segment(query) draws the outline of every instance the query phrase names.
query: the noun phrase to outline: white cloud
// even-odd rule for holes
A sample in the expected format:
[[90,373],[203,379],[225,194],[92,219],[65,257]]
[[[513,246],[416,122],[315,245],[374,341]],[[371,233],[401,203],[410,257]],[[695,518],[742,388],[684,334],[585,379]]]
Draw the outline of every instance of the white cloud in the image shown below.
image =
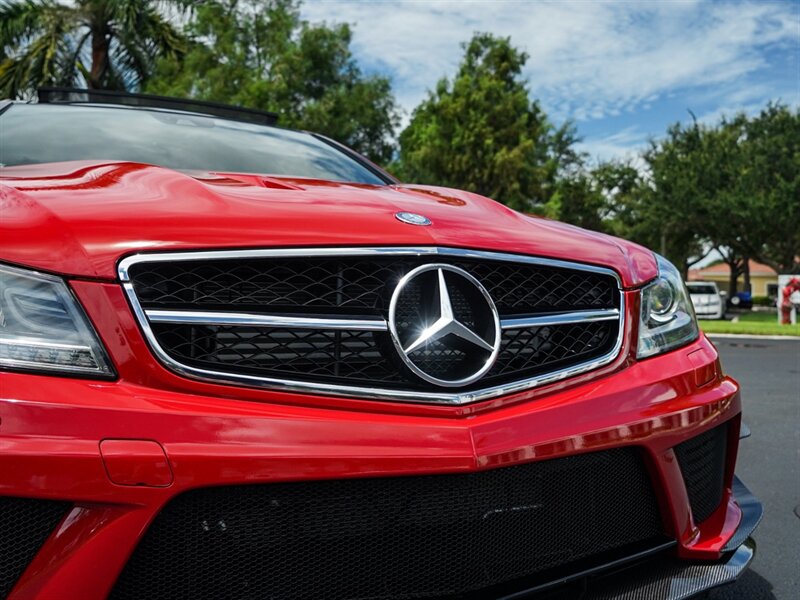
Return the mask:
[[764,84],[755,84],[739,89],[732,89],[726,93],[720,94],[721,100],[711,109],[696,115],[698,122],[708,125],[716,125],[723,116],[731,118],[742,112],[749,116],[753,116],[759,113],[765,106],[764,98],[775,101],[779,101],[793,106],[800,102],[800,94],[796,91],[778,88]]
[[581,122],[631,112],[680,90],[709,90],[716,86],[724,87],[766,67],[764,48],[777,46],[796,51],[800,37],[800,19],[797,4],[782,2],[699,3],[691,0],[653,3],[615,2],[430,1],[358,2],[351,0],[321,1],[307,0],[301,12],[309,21],[349,22],[354,28],[354,49],[362,65],[392,75],[398,101],[410,112],[442,76],[452,76],[462,54],[460,44],[478,30],[511,37],[513,43],[531,55],[525,70],[533,95],[540,98],[555,119],[574,118]]
[[630,160],[634,166],[641,167],[641,160],[640,151],[647,146],[649,137],[636,126],[630,126],[610,135],[585,140],[577,144],[578,149],[587,154],[592,162],[604,161],[613,159]]

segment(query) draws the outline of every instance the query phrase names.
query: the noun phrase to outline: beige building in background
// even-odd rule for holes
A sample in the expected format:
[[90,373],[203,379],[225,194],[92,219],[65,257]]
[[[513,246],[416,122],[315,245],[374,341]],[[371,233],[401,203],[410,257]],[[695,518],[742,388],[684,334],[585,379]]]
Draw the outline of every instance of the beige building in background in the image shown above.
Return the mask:
[[[749,264],[750,270],[751,291],[753,296],[768,296],[775,297],[778,292],[778,274],[771,268],[766,265],[751,260]],[[725,263],[721,263],[700,269],[689,269],[688,281],[712,281],[716,283],[721,291],[729,292],[730,267]],[[738,291],[744,291],[744,278],[741,274],[738,278]]]

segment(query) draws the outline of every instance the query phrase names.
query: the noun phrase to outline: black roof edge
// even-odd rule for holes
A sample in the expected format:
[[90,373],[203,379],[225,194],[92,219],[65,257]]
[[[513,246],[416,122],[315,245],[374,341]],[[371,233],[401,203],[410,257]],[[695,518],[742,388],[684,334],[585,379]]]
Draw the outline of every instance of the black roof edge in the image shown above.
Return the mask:
[[62,103],[94,103],[111,104],[147,108],[158,108],[198,113],[234,120],[265,125],[275,125],[279,119],[277,113],[199,100],[178,98],[109,90],[100,90],[59,87],[42,87],[37,90],[39,103],[57,104]]

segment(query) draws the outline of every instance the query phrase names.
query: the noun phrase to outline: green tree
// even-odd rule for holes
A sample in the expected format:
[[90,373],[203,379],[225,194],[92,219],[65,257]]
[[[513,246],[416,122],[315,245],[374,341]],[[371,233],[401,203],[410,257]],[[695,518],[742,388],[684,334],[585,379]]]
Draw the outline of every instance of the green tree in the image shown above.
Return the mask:
[[688,128],[677,124],[669,128],[666,137],[659,141],[653,141],[643,156],[649,176],[637,197],[633,199],[636,210],[633,214],[638,221],[633,223],[633,230],[641,236],[637,240],[662,253],[687,275],[689,267],[705,256],[710,212],[707,204],[708,194],[714,184],[711,175],[715,175],[709,168],[710,156],[706,146],[705,130],[695,123]]
[[465,55],[452,82],[444,78],[413,113],[410,123],[400,136],[400,157],[395,167],[402,178],[420,182],[461,188],[491,197],[521,211],[530,211],[547,201],[553,194],[558,173],[578,157],[574,150],[575,134],[570,123],[557,130],[552,126],[538,103],[530,100],[527,85],[520,74],[528,56],[512,46],[509,38],[498,38],[488,34],[477,34],[464,47]]
[[297,0],[226,0],[199,5],[186,25],[186,33],[194,41],[182,60],[167,58],[159,61],[156,74],[146,85],[146,91],[165,95],[191,97],[277,111],[282,125],[316,131],[344,143],[380,163],[387,163],[393,154],[392,137],[398,122],[398,115],[389,80],[383,77],[363,75],[350,51],[352,33],[348,25],[310,24],[300,19]]
[[710,246],[718,249],[723,259],[731,268],[731,292],[736,291],[736,276],[747,271],[748,259],[755,259],[782,273],[796,268],[795,258],[800,251],[800,152],[800,113],[780,104],[769,104],[757,116],[737,115],[732,118],[723,118],[715,125],[672,126],[668,136],[650,155],[650,166],[653,171],[657,202],[672,207],[683,222]]
[[704,125],[696,122],[672,125],[663,139],[653,142],[643,155],[644,165],[640,177],[615,169],[595,172],[593,176],[619,187],[613,198],[606,190],[604,195],[612,207],[610,230],[660,251],[686,272],[688,267],[714,248],[731,269],[730,290],[735,293],[737,277],[743,273],[747,281],[747,265],[750,258],[769,265],[780,273],[799,269],[795,259],[800,251],[800,135],[800,114],[783,105],[770,104],[755,117],[739,114],[732,118],[723,118],[715,125]]
[[799,272],[800,266],[795,260],[800,254],[800,109],[778,104],[769,104],[756,116],[749,119],[741,115],[729,122],[723,122],[722,127],[729,130],[728,139],[730,144],[736,144],[738,159],[735,164],[737,169],[730,191],[724,190],[719,209],[730,211],[734,225],[735,241],[741,248],[743,254],[770,266],[778,272]]
[[50,85],[71,86],[86,86],[97,89],[129,89],[138,87],[151,72],[154,58],[160,56],[177,56],[184,48],[184,39],[168,20],[165,12],[170,6],[181,8],[187,4],[182,0],[162,1],[148,0],[79,0],[60,2],[56,0],[0,0],[0,96],[16,98],[30,95],[37,87]]
[[[593,175],[601,184],[610,207],[610,221],[608,228],[611,232],[654,249],[668,258],[686,274],[690,266],[704,257],[715,243],[711,231],[720,221],[714,217],[713,200],[723,181],[729,178],[729,164],[720,164],[722,147],[717,136],[718,130],[701,126],[695,122],[690,125],[674,124],[663,139],[651,141],[649,148],[642,153],[642,163],[638,169],[629,164],[610,163],[597,169]],[[729,259],[739,268],[735,254],[729,251]]]
[[581,227],[598,231],[606,231],[609,227],[609,223],[606,219],[609,206],[609,200],[598,182],[589,171],[582,170],[559,179],[556,183],[554,192],[545,204],[534,211],[547,217],[569,223]]
[[[697,189],[697,207],[699,226],[710,245],[715,248],[730,269],[728,289],[732,296],[738,291],[738,277],[745,273],[745,287],[749,288],[749,240],[754,239],[756,232],[750,227],[758,220],[769,217],[765,214],[759,214],[750,198],[742,197],[739,190],[743,156],[739,138],[738,125],[734,125],[723,118],[719,124],[712,126],[693,125],[693,130],[700,140],[700,149],[695,158],[699,170]],[[742,114],[734,120],[740,124],[748,119]]]

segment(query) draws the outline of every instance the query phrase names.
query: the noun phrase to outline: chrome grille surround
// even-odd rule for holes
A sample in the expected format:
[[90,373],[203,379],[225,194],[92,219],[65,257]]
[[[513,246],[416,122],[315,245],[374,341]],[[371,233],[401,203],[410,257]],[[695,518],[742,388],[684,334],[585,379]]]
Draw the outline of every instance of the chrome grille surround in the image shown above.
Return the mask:
[[[154,354],[166,367],[183,376],[212,383],[223,383],[318,395],[329,395],[380,400],[450,405],[464,405],[518,392],[548,384],[599,368],[616,360],[623,345],[625,304],[620,278],[613,270],[586,264],[522,255],[455,248],[454,247],[352,247],[193,251],[137,254],[122,259],[118,266],[118,275],[138,322]],[[134,288],[130,271],[133,266],[142,263],[177,263],[187,261],[304,258],[433,257],[439,259],[496,261],[586,272],[613,277],[617,285],[618,309],[585,310],[518,316],[502,319],[501,326],[504,331],[541,326],[604,321],[616,321],[616,338],[611,349],[602,355],[568,367],[511,382],[465,391],[425,391],[383,388],[378,386],[346,385],[227,372],[193,366],[176,360],[165,351],[152,327],[151,323],[175,323],[213,325],[288,327],[299,329],[346,329],[352,331],[388,331],[387,319],[375,317],[353,319],[348,317],[332,318],[257,314],[242,312],[164,310],[143,308]]]

